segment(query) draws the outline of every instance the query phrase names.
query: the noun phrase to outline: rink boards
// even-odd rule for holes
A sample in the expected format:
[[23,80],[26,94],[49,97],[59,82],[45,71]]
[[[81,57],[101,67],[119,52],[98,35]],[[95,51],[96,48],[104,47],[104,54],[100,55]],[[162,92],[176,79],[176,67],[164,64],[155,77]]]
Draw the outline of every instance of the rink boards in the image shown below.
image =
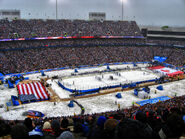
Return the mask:
[[59,82],[61,83],[66,87],[72,89],[83,90],[96,88],[108,86],[112,86],[122,84],[130,84],[134,82],[137,82],[142,81],[155,79],[159,77],[160,76],[148,70],[130,70],[128,71],[113,72],[105,73],[99,73],[91,75],[80,76],[76,77],[75,76],[64,79],[61,81]]

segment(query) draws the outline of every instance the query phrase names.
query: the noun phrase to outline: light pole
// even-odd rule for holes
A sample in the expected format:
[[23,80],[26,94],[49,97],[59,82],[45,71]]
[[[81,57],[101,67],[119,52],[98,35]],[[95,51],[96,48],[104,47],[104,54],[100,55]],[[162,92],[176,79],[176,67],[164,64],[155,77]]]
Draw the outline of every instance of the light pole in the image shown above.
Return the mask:
[[124,9],[123,0],[121,0],[122,4],[122,22],[123,20],[123,11]]
[[57,0],[56,0],[56,21],[58,18],[58,9],[57,8],[58,8],[57,4]]

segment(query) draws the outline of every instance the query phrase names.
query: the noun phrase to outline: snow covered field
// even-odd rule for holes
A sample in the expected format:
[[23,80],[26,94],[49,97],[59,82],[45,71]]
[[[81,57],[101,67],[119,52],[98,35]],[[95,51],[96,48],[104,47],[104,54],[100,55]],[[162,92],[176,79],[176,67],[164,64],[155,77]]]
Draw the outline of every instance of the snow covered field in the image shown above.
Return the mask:
[[[58,102],[55,106],[53,102],[52,102],[45,101],[47,102],[40,102],[27,104],[16,106],[14,110],[7,111],[5,106],[0,109],[0,114],[4,119],[13,120],[17,119],[21,120],[25,118],[25,116],[22,116],[22,113],[29,110],[37,110],[43,112],[46,116],[51,117],[64,116],[77,114],[81,114],[81,109],[75,104],[73,108],[70,108],[66,105],[70,102]],[[115,102],[119,103],[122,108],[130,107],[133,102],[141,101],[142,99],[138,98],[133,95],[133,90],[129,91],[119,92],[123,95],[121,99],[118,99],[114,96],[118,93],[114,93],[106,95],[93,97],[89,98],[77,99],[77,100],[85,109],[85,113],[90,113],[103,112],[113,110],[117,110],[117,106]],[[175,81],[177,82],[163,84],[164,91],[157,91],[157,95],[154,92],[157,86],[150,86],[151,92],[150,94],[151,98],[168,95],[173,97],[177,92],[177,96],[185,95],[185,80]],[[120,72],[122,77],[125,77],[121,80],[118,76],[114,75],[115,78],[117,78],[121,81],[126,82],[124,81],[144,80],[143,77],[148,77],[145,79],[151,78],[155,78],[156,75],[148,74],[144,74],[140,71],[134,71],[130,73]],[[0,105],[5,105],[6,102],[10,100],[12,94],[13,95],[17,96],[17,92],[16,88],[10,89],[1,85],[0,88]],[[87,76],[88,82],[83,83],[80,78],[70,78],[63,80],[70,83],[74,81],[75,86],[87,83],[86,85],[89,86],[90,83],[92,86],[101,84],[101,82],[96,80],[92,82],[92,78],[95,79],[95,77]],[[52,85],[53,90],[58,94],[60,98],[68,98],[70,93],[64,90],[57,85],[57,80],[52,81],[48,79],[48,83]],[[51,77],[55,75],[62,76],[68,76],[75,71],[69,68],[69,70],[46,72],[47,76]],[[41,74],[34,74],[25,76],[33,80],[39,80]],[[98,67],[96,68],[86,69],[86,72],[97,70],[99,69]],[[109,77],[111,73],[104,74],[105,79]],[[107,68],[105,67],[100,67],[100,71]],[[112,66],[112,68],[117,68],[118,66]],[[78,71],[84,72],[82,68]],[[109,80],[103,82],[109,83]],[[119,65],[124,66],[126,65]],[[143,64],[140,65],[143,66]]]

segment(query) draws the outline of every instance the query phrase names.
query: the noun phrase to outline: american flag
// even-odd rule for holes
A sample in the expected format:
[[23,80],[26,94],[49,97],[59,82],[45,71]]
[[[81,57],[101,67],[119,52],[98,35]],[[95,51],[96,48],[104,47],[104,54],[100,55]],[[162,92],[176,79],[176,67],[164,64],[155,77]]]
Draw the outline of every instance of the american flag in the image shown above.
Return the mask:
[[49,98],[49,96],[44,86],[39,82],[32,82],[34,83],[22,84],[18,84],[17,87],[19,95],[31,95],[31,94],[35,95],[36,99],[39,100],[45,100]]

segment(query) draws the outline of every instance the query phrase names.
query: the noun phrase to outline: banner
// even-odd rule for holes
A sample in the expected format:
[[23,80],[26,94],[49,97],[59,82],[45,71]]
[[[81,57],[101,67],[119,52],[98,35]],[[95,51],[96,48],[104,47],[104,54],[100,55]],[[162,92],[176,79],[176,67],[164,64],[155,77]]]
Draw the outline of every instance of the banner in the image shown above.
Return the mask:
[[154,56],[154,60],[157,61],[161,63],[167,60],[167,57]]

